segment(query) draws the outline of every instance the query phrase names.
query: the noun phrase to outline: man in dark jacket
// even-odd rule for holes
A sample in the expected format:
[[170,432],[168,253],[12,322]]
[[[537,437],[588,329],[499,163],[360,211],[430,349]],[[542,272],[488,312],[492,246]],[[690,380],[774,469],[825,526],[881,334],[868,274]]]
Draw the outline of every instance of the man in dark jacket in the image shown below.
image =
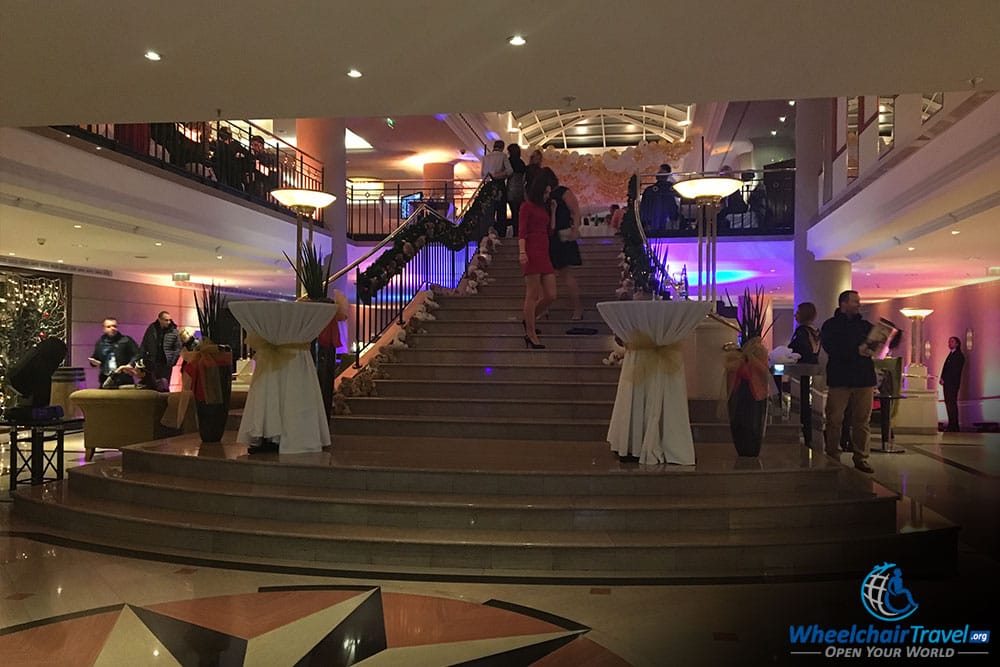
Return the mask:
[[656,176],[656,182],[644,189],[640,203],[640,221],[646,230],[653,232],[678,229],[679,219],[679,209],[671,175],[671,165],[662,163]]
[[957,402],[965,358],[961,348],[961,340],[956,337],[949,337],[948,344],[950,351],[941,371],[939,382],[943,387],[944,400],[947,412],[948,420],[947,432],[960,432],[959,418]]
[[103,386],[108,377],[120,367],[130,366],[139,356],[139,349],[134,339],[118,331],[118,321],[114,318],[108,318],[103,321],[104,332],[95,345],[94,351],[88,362],[95,367],[99,367],[99,386]]
[[148,326],[142,340],[141,349],[147,372],[151,370],[154,379],[162,391],[168,391],[172,369],[180,356],[181,344],[178,330],[168,311],[161,311],[156,320]]
[[854,466],[865,474],[874,472],[868,462],[871,413],[876,376],[871,351],[864,344],[873,325],[860,316],[860,298],[858,292],[848,289],[839,295],[838,308],[833,317],[824,322],[820,334],[822,346],[828,354],[827,373],[828,393],[826,407],[825,451],[830,456],[839,459],[839,449],[845,413],[849,407]]

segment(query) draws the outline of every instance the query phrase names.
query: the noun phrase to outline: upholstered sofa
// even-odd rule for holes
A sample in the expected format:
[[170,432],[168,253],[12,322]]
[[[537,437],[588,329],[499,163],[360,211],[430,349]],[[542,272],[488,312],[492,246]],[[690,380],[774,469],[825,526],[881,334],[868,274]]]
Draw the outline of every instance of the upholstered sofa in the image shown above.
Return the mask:
[[84,442],[87,462],[92,460],[95,449],[116,448],[182,433],[197,431],[197,425],[193,401],[184,405],[182,414],[176,414],[177,406],[172,404],[175,414],[173,428],[162,424],[169,401],[174,402],[181,398],[181,393],[168,394],[146,389],[121,388],[116,390],[98,389],[83,389],[72,393],[70,398],[84,413]]

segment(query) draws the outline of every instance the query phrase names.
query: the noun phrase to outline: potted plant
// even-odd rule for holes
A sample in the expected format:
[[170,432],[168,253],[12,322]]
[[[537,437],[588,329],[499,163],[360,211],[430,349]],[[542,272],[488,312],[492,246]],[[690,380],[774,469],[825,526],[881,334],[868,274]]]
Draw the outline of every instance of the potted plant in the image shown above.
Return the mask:
[[220,443],[228,419],[232,382],[232,352],[229,346],[215,343],[222,335],[222,314],[226,306],[226,298],[214,283],[210,286],[203,287],[201,300],[194,294],[196,309],[202,336],[199,344],[195,350],[183,353],[185,364],[184,371],[191,379],[191,389],[195,396],[200,436],[203,443]]
[[749,288],[744,290],[742,306],[737,315],[737,324],[739,331],[739,344],[727,350],[726,364],[728,394],[728,411],[731,433],[738,455],[742,457],[755,457],[759,455],[766,425],[769,388],[771,378],[768,362],[768,352],[761,338],[770,330],[773,322],[765,328],[766,310],[766,298],[762,287],[757,287],[752,295]]
[[297,300],[330,303],[337,303],[338,307],[335,315],[317,338],[315,361],[326,415],[328,420],[332,414],[334,382],[337,368],[336,351],[340,344],[339,322],[347,319],[348,307],[346,297],[343,293],[336,290],[333,300],[328,295],[331,271],[332,253],[324,262],[318,249],[313,244],[301,243],[298,249],[299,266],[297,268],[285,252],[286,259],[292,265],[305,294]]

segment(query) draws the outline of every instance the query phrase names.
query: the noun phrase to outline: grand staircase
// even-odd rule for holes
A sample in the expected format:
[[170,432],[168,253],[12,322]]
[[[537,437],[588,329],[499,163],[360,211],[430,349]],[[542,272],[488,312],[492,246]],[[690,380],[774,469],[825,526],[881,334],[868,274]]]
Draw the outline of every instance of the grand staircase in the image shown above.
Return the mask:
[[[524,290],[513,241],[499,249],[488,272],[497,280],[474,296],[440,296],[436,317],[382,368],[388,377],[377,380],[377,396],[348,398],[350,413],[332,419],[333,445],[329,453],[246,457],[242,444],[201,445],[193,435],[127,447],[121,457],[70,470],[68,481],[20,490],[15,495],[16,516],[45,526],[47,531],[89,543],[214,560],[243,559],[325,570],[455,571],[479,578],[511,576],[548,578],[681,580],[864,572],[885,559],[907,564],[907,572],[948,573],[955,567],[957,527],[927,509],[798,444],[798,426],[771,424],[760,460],[738,461],[713,401],[688,402],[699,465],[649,467],[620,463],[605,441],[619,370],[601,363],[611,348],[611,333],[596,312],[595,303],[612,297],[619,280],[618,242],[602,239],[582,242],[584,267],[579,271],[585,309],[583,321],[572,321],[564,293],[539,326],[545,350],[525,350],[520,309]],[[597,330],[596,335],[568,335],[573,327]]]

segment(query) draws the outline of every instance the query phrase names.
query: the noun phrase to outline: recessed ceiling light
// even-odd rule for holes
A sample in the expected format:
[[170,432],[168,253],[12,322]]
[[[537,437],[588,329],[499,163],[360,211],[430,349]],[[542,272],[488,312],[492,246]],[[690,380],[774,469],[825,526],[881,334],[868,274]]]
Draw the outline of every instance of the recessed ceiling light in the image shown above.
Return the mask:
[[8,252],[8,255],[11,256],[16,256],[16,253],[12,252]]
[[776,269],[772,268],[772,269],[768,270],[772,273],[776,272]]
[[777,135],[777,131],[775,130],[773,130],[770,132],[771,136],[775,136]]
[[520,34],[515,34],[508,39],[509,44],[515,46],[521,46],[527,43],[523,36],[519,35]]
[[351,78],[360,78],[364,75],[358,70],[353,68],[349,70],[348,69],[347,75]]
[[70,134],[66,134],[65,137],[67,138],[71,138],[71,135]]
[[952,230],[951,233],[951,235],[958,235],[962,232],[959,230]]
[[155,242],[154,245],[158,247],[161,247],[163,245],[162,242]]
[[98,146],[94,148],[99,151],[102,150],[102,147]]
[[787,117],[785,116],[779,116],[778,120],[782,123],[786,122]]
[[216,259],[218,260],[222,260],[223,259],[223,255],[216,255]]
[[865,275],[867,276],[871,276],[871,273],[870,272],[866,272]]
[[73,227],[75,229],[82,229],[82,225],[78,224],[74,224]]
[[788,103],[789,106],[795,106],[795,100],[789,100]]
[[906,249],[909,251],[914,251],[915,249],[915,247],[911,246]]
[[160,54],[152,50],[148,50],[143,56],[148,60],[156,62],[162,59]]
[[64,263],[64,260],[62,259],[58,259],[57,262],[61,264],[62,263]]

